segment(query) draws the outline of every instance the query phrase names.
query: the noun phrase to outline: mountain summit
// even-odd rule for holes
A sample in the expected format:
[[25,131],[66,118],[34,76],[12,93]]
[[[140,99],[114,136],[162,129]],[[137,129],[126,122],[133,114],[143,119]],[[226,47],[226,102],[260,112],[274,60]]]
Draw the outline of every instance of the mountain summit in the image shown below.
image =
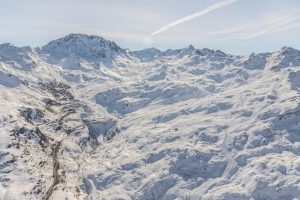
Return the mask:
[[98,36],[81,34],[70,34],[62,38],[52,41],[46,45],[42,47],[42,52],[47,53],[58,58],[62,58],[70,55],[74,55],[88,60],[94,60],[106,58],[110,59],[116,56],[121,54],[125,54],[125,50],[120,47],[114,42],[107,40],[102,37]]

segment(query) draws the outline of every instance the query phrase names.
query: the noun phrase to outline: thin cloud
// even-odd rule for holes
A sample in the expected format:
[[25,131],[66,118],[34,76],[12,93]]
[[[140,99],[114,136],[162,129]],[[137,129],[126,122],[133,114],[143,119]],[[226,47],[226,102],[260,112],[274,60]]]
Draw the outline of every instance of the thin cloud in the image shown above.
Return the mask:
[[195,18],[203,16],[215,10],[220,9],[224,7],[235,3],[240,0],[224,0],[212,5],[200,11],[182,18],[174,21],[170,23],[156,31],[151,34],[151,36],[153,36],[165,31],[171,28],[179,25],[186,22],[194,19]]
[[214,31],[209,33],[209,35],[224,35],[231,34],[240,33],[246,31],[247,29],[243,27],[242,28],[239,27],[235,28],[226,30]]
[[300,27],[300,11],[289,14],[275,14],[262,16],[263,20],[257,23],[252,22],[245,25],[233,27],[231,28],[221,30],[208,33],[208,35],[213,36],[219,36],[217,35],[223,36],[227,35],[232,37],[232,39],[240,39],[245,40],[254,38],[273,33],[278,32],[284,31]]
[[244,34],[242,37],[242,39],[250,39],[264,35],[276,32],[288,30],[300,26],[300,21],[299,23],[300,18],[300,14],[292,14],[294,15],[283,16],[279,16],[269,19],[263,23],[260,30],[253,33]]

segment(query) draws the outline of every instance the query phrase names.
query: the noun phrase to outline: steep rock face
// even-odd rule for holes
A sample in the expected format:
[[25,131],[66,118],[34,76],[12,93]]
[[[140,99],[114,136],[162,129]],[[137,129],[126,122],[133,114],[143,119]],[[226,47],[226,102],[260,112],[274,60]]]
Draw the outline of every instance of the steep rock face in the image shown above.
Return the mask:
[[299,183],[300,166],[299,153],[300,132],[299,118],[300,114],[299,51],[291,48],[284,48],[276,52],[255,54],[244,56],[230,55],[218,50],[200,49],[190,46],[182,49],[162,51],[153,48],[134,52],[124,50],[115,44],[100,37],[77,34],[73,34],[51,42],[41,49],[19,48],[8,44],[0,45],[0,199],[138,199],[201,199],[272,200],[300,198]]

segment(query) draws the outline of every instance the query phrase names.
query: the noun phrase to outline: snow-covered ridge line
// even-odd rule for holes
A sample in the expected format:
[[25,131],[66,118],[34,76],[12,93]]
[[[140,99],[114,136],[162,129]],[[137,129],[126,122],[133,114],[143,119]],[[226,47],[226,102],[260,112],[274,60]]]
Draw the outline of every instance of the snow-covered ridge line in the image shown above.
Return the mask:
[[[200,49],[196,49],[194,46],[190,45],[184,48],[178,49],[170,49],[163,51],[158,49],[154,47],[140,50],[136,50],[132,51],[127,49],[123,49],[114,42],[106,39],[100,36],[93,35],[79,34],[75,34],[73,33],[61,38],[51,41],[47,44],[45,46],[33,48],[28,46],[24,47],[17,47],[10,43],[0,44],[0,50],[14,53],[13,52],[17,50],[27,51],[31,51],[34,49],[40,52],[54,53],[60,56],[66,56],[71,53],[76,53],[79,55],[87,55],[84,53],[90,53],[90,56],[101,57],[106,57],[105,53],[119,54],[124,54],[129,53],[138,57],[149,54],[153,55],[170,55],[178,53],[188,54],[207,55],[211,55],[216,54],[222,56],[230,55],[223,52],[219,50],[214,50],[206,48]],[[280,50],[289,53],[298,52],[300,51],[291,47],[284,47]],[[254,53],[251,55],[261,55],[266,53]],[[112,52],[101,52],[101,50],[109,50]],[[87,52],[88,49],[92,52]],[[241,56],[239,55],[232,55],[235,56]]]

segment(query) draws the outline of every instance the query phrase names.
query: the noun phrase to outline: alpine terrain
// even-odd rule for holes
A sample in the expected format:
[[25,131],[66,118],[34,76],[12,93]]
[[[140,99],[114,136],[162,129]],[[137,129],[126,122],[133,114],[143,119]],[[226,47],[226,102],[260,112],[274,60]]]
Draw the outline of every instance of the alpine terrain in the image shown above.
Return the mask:
[[0,200],[33,200],[37,199],[68,200],[184,200],[300,200],[300,51],[286,46],[277,52],[254,54],[248,56],[230,55],[219,50],[197,49],[191,46],[181,49],[161,51],[153,48],[136,51],[131,51],[101,37],[78,34],[71,34],[65,37],[55,40],[40,48],[23,47],[19,48],[9,43],[0,45]]

